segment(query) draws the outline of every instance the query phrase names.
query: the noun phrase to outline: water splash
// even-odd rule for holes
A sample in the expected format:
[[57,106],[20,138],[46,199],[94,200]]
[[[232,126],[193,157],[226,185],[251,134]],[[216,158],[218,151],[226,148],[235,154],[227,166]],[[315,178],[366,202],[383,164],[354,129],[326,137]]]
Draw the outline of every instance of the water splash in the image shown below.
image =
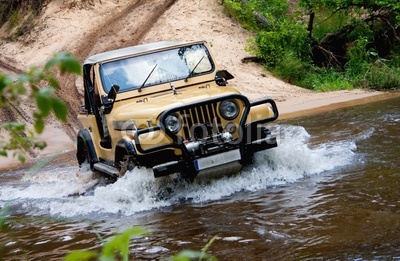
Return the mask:
[[183,200],[190,200],[194,202],[204,202],[221,199],[240,191],[257,191],[273,186],[277,186],[295,182],[300,179],[321,173],[350,164],[354,158],[357,140],[366,139],[374,130],[369,131],[343,141],[327,142],[311,148],[307,143],[310,136],[303,127],[295,126],[280,126],[279,146],[273,149],[256,153],[254,164],[244,169],[236,175],[209,180],[198,179],[192,184],[188,184],[169,177],[154,179],[151,169],[135,169],[114,183],[106,185],[98,177],[94,177],[89,169],[79,169],[74,167],[62,168],[55,170],[41,171],[35,175],[30,175],[21,179],[21,185],[2,187],[0,193],[0,202],[18,202],[28,209],[38,209],[54,216],[61,216],[66,217],[109,214],[124,215],[131,215],[135,213],[177,204]]
[[0,191],[0,201],[9,201],[21,199],[39,199],[59,197],[64,197],[77,194],[81,194],[97,184],[98,180],[93,178],[92,172],[87,169],[79,169],[75,167],[69,167],[65,168],[42,170],[40,172],[34,173],[27,172],[22,178],[20,182],[11,186],[2,187]]

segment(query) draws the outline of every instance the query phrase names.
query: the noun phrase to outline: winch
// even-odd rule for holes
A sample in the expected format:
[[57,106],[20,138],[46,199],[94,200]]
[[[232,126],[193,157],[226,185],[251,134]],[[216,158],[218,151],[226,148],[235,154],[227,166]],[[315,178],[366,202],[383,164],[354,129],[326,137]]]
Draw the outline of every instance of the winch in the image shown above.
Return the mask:
[[205,138],[197,139],[193,140],[193,139],[185,141],[184,144],[190,154],[194,156],[200,156],[212,153],[217,151],[222,150],[234,145],[234,140],[232,139],[232,135],[228,132],[219,133]]

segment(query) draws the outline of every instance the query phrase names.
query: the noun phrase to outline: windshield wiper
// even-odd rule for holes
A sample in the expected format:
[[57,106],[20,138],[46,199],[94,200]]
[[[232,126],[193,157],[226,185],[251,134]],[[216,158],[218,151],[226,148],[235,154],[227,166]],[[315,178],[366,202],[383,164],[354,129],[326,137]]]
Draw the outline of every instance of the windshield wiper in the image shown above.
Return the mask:
[[147,81],[150,77],[156,68],[157,66],[157,64],[155,64],[155,65],[145,80],[142,85],[138,88],[138,92],[141,92],[141,90],[145,85]]
[[186,77],[184,81],[187,82],[188,78],[191,77],[195,70],[201,62],[205,56],[203,55],[199,61],[195,66],[190,72],[187,77]]

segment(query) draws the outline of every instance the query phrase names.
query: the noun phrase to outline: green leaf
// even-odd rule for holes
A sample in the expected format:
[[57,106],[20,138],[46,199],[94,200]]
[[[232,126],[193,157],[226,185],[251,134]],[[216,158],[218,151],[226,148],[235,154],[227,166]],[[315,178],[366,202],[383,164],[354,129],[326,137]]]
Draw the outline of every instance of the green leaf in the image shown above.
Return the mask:
[[2,92],[5,88],[11,84],[12,84],[12,80],[7,76],[3,74],[0,74],[0,92]]
[[215,235],[206,245],[207,246],[203,247],[202,252],[202,254],[200,258],[201,260],[202,258],[207,256],[207,253],[206,253],[208,249],[213,243],[217,238],[219,236]]
[[7,123],[3,123],[2,125],[4,129],[14,132],[21,132],[25,130],[25,124],[16,122],[5,122]]
[[175,261],[184,261],[199,260],[202,255],[202,253],[198,251],[188,250],[184,250],[180,252],[172,257],[172,260]]
[[24,83],[31,82],[32,78],[32,77],[26,74],[22,74],[17,77],[19,78],[17,78],[19,83]]
[[42,150],[47,146],[46,142],[42,141],[39,141],[34,143],[34,148],[40,148],[38,149]]
[[29,82],[30,77],[26,75],[19,75],[12,78],[8,77],[1,81],[0,85],[5,84],[4,89],[7,88],[7,92],[8,91],[10,96],[7,98],[13,100],[19,97],[20,94],[26,94],[26,92],[25,83]]
[[128,260],[129,248],[129,242],[131,237],[133,236],[137,236],[147,234],[147,230],[144,229],[139,227],[134,227],[132,228],[127,230],[121,234],[114,236],[109,242],[105,244],[102,250],[101,259],[102,260],[112,260],[112,259],[116,253],[118,253],[122,256],[122,260]]
[[8,155],[6,150],[0,150],[0,156],[2,156],[7,157]]
[[0,214],[0,231],[4,230],[3,229],[4,223],[5,225],[6,216],[8,212],[8,205],[7,205],[1,209]]
[[48,77],[47,75],[47,79],[49,82],[50,86],[55,87],[53,88],[58,88],[59,86],[58,80],[55,78],[49,75]]
[[43,132],[44,128],[44,122],[42,117],[36,115],[36,119],[34,125],[35,131],[40,134],[41,133]]
[[51,109],[52,103],[51,99],[53,98],[51,96],[54,92],[54,88],[50,87],[46,87],[48,88],[43,88],[38,91],[35,95],[36,102],[42,116],[45,117],[49,115]]
[[24,155],[19,151],[15,151],[13,154],[13,157],[17,157],[20,162],[24,163],[26,159]]
[[97,253],[93,251],[85,250],[76,250],[78,251],[73,251],[69,253],[65,256],[64,261],[78,261],[91,260],[97,256]]
[[16,154],[18,155],[18,160],[23,163],[27,160],[26,159],[25,156],[21,153]]
[[28,70],[28,75],[32,76],[31,77],[30,82],[32,83],[36,83],[36,82],[41,80],[45,78],[45,74],[42,69],[41,69],[37,67],[31,67],[29,71]]
[[51,69],[53,67],[59,62],[56,55],[58,54],[55,54],[51,59],[46,62],[48,63],[46,63],[44,68],[47,70]]
[[64,102],[56,98],[52,98],[51,101],[52,107],[56,117],[60,120],[65,122],[67,119],[67,107]]
[[72,55],[70,53],[64,52],[60,52],[56,54],[45,64],[45,69],[49,69],[56,65],[58,66],[59,70],[63,73],[67,72],[79,75],[81,74],[81,65],[79,61]]
[[206,253],[208,249],[213,243],[217,238],[219,236],[215,236],[205,245],[207,246],[203,247],[201,252],[197,251],[189,250],[184,250],[173,256],[172,259],[174,261],[188,261],[196,259],[199,260],[216,260],[218,259],[214,256]]

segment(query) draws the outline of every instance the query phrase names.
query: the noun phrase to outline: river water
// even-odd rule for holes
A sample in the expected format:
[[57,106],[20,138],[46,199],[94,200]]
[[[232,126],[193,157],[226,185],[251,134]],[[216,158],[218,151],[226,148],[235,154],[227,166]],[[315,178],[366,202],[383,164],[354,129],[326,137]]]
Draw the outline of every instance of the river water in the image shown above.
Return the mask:
[[73,153],[65,154],[63,159],[42,160],[30,169],[3,172],[0,176],[0,205],[6,217],[0,236],[0,260],[61,260],[69,250],[84,249],[99,249],[101,243],[98,235],[105,238],[134,226],[141,226],[149,231],[148,235],[131,239],[131,257],[141,261],[167,258],[183,249],[200,250],[212,237],[217,236],[208,252],[223,260],[389,260],[400,260],[400,99],[396,98],[370,104],[336,110],[327,113],[280,121],[276,128],[279,138],[279,147],[257,154],[253,165],[230,177],[200,180],[190,185],[165,179],[153,180],[151,172],[144,169],[136,169],[111,185],[102,177],[93,175],[85,165],[81,170],[74,164]]

